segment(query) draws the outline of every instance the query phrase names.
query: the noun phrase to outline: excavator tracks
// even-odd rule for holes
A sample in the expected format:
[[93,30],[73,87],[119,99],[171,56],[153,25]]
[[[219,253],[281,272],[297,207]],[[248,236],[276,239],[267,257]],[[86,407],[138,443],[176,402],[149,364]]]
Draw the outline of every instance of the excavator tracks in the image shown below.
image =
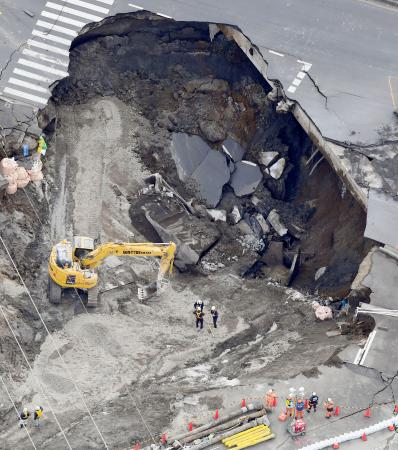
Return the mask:
[[88,290],[88,298],[87,307],[96,307],[97,305],[99,293],[99,287],[97,284],[96,286]]

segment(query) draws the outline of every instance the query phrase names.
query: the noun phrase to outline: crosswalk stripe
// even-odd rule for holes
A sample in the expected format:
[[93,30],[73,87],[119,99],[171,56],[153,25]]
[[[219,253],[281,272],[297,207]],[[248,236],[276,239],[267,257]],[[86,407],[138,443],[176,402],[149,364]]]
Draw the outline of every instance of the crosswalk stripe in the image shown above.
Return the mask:
[[64,0],[64,2],[77,6],[92,10],[106,15],[109,13],[109,9],[89,3],[79,0]]
[[103,20],[103,18],[101,17],[90,14],[74,9],[59,5],[51,2],[47,2],[45,6],[49,8],[57,10],[73,15],[90,20],[95,22]]
[[54,35],[50,33],[46,33],[35,29],[31,32],[33,36],[37,36],[45,40],[49,40],[58,43],[65,45],[70,46],[72,39],[61,38],[61,37]]
[[113,5],[114,1],[115,0],[96,0],[96,1],[110,5]]
[[68,50],[59,49],[58,47],[53,46],[37,41],[31,40],[33,39],[28,39],[27,43],[32,46],[47,50],[59,54],[66,56],[70,55],[69,54]]
[[53,24],[40,20],[38,20],[36,24],[36,26],[37,26],[51,30],[57,31],[61,33],[66,34],[73,37],[76,37],[78,33],[74,30],[61,26]]
[[18,68],[14,68],[13,71],[15,74],[29,78],[39,81],[51,84],[51,83],[56,80],[48,78],[45,77],[32,72],[26,71]]
[[7,87],[4,87],[4,92],[15,96],[30,100],[31,101],[38,103],[45,104],[47,103],[47,99],[45,98],[30,94],[26,93],[22,91]]
[[87,24],[89,22],[82,22],[66,17],[46,11],[42,11],[41,14],[44,17],[55,20],[56,21],[66,23],[80,28]]
[[42,65],[42,64],[31,61],[21,58],[18,61],[19,64],[30,67],[35,69],[62,77],[64,77],[68,76],[68,73],[51,67]]
[[12,77],[10,77],[8,81],[9,83],[13,84],[33,90],[40,92],[47,93],[49,93],[48,89],[46,89],[38,85]]
[[65,67],[69,67],[68,66],[69,63],[67,61],[63,61],[55,57],[52,57],[29,49],[23,49],[22,54],[29,56],[31,56],[50,63],[60,65]]

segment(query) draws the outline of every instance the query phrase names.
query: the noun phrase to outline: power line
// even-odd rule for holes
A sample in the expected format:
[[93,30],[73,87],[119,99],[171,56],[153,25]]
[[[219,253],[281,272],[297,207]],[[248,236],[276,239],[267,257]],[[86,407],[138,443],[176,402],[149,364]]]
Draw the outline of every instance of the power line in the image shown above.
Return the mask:
[[[0,379],[4,387],[17,415],[18,419],[20,419],[20,415],[17,408],[15,403],[11,396],[11,395],[4,381],[2,376],[0,374]],[[31,436],[29,431],[26,426],[23,426],[34,449],[37,450],[37,448],[34,443]]]
[[41,322],[51,341],[54,347],[68,374],[68,376],[80,398],[90,418],[102,441],[106,449],[109,450],[109,448],[104,438],[93,417],[84,398],[82,393],[77,385],[74,381],[73,377],[67,365],[56,344],[54,339],[42,317],[18,269],[1,235],[0,236],[0,240],[5,249],[8,256],[18,276],[21,281],[28,296],[35,310],[39,317]]
[[18,346],[31,372],[35,377],[37,381],[41,391],[42,396],[49,406],[49,410],[51,411],[58,426],[67,444],[69,449],[72,450],[72,448],[58,419],[53,408],[52,407],[41,383],[38,377],[34,375],[34,371],[18,339],[15,334],[14,330],[11,326],[2,306],[0,304],[0,310],[10,330],[12,335]]

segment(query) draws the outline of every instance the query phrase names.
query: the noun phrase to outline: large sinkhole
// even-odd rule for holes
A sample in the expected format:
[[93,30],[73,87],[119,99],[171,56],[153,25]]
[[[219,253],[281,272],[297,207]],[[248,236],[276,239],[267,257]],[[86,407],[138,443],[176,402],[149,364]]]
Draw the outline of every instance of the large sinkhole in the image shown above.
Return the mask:
[[[128,196],[131,220],[146,240],[174,240],[180,245],[176,264],[180,269],[210,273],[232,267],[242,276],[268,278],[323,295],[337,297],[345,295],[370,244],[363,237],[365,214],[325,160],[320,161],[321,155],[291,114],[277,114],[273,103],[266,98],[270,88],[234,41],[219,33],[211,40],[208,23],[176,22],[144,13],[117,16],[93,27],[74,41],[71,52],[69,77],[58,83],[53,92],[53,104],[58,115],[58,127],[62,127],[62,108],[76,110],[80,104],[100,98],[118,98],[134,115],[122,119],[124,128],[130,129],[131,147],[150,174],[160,174],[156,182],[154,176],[140,195]],[[116,146],[108,158],[122,158]],[[134,182],[135,173],[131,173],[130,183]],[[48,121],[52,116],[50,112],[46,116]]]

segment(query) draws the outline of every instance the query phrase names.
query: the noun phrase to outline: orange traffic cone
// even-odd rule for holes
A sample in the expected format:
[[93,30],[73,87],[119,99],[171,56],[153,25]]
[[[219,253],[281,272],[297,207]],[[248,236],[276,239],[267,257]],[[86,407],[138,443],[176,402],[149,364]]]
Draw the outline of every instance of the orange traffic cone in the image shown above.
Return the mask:
[[193,429],[193,424],[194,423],[190,422],[188,424],[188,431],[190,431],[190,433]]
[[335,442],[332,446],[333,449],[339,449],[340,447],[339,443]]
[[241,404],[242,409],[243,408],[246,407],[246,400],[244,399],[242,399]]
[[137,443],[135,447],[135,450],[139,450],[140,448],[140,443]]
[[395,430],[394,425],[392,424],[388,426],[388,430],[393,431]]
[[167,433],[163,433],[161,437],[161,442],[162,444],[166,444],[167,442]]
[[219,418],[219,411],[217,408],[216,411],[213,417],[214,420],[218,420]]
[[370,418],[371,416],[371,408],[369,407],[365,410],[364,415],[364,417],[366,417]]
[[340,410],[339,406],[336,406],[333,414],[335,415],[333,416],[339,416],[340,412]]
[[367,437],[365,432],[364,432],[361,437],[362,442],[363,441],[367,441]]

